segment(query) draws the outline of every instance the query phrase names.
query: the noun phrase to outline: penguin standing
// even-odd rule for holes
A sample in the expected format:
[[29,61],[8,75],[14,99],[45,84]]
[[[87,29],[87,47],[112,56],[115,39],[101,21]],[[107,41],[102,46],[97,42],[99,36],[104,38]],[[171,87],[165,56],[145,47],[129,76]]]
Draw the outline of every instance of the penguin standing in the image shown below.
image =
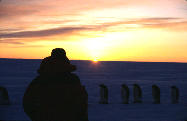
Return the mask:
[[122,83],[121,89],[121,93],[122,103],[124,104],[128,104],[129,102],[128,103],[129,99],[129,89],[127,85],[123,84]]
[[142,97],[142,92],[140,86],[138,84],[134,84],[133,87],[133,93],[134,99],[134,103],[142,103],[142,99],[141,101]]
[[160,104],[160,88],[158,86],[154,85],[152,85],[152,89],[153,103],[156,104]]
[[171,103],[174,104],[178,103],[179,101],[179,90],[176,86],[172,86],[171,89]]
[[100,99],[99,103],[102,104],[108,104],[108,88],[103,84],[98,85],[100,86]]
[[9,105],[10,103],[7,89],[3,87],[0,87],[0,105]]

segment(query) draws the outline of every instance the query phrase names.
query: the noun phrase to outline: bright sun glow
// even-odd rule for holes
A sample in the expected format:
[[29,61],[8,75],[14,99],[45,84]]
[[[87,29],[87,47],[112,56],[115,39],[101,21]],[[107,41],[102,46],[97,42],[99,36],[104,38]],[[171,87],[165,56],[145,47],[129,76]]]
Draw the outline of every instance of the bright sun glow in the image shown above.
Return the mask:
[[123,45],[124,43],[124,39],[125,41],[126,47],[129,44],[128,41],[131,36],[131,34],[130,34],[126,32],[127,33],[117,32],[111,32],[109,33],[108,33],[99,37],[92,38],[86,39],[82,41],[82,45],[86,48],[86,52],[90,57],[90,59],[96,61],[96,60],[100,60],[105,56],[108,54],[110,54],[110,51],[114,48],[120,45]]
[[83,41],[84,45],[86,48],[87,53],[90,55],[91,60],[95,61],[102,57],[105,51],[105,49],[107,45],[107,43],[97,38],[92,38],[94,39],[89,39],[84,41],[84,43]]
[[96,59],[92,60],[95,62],[98,62],[98,60]]

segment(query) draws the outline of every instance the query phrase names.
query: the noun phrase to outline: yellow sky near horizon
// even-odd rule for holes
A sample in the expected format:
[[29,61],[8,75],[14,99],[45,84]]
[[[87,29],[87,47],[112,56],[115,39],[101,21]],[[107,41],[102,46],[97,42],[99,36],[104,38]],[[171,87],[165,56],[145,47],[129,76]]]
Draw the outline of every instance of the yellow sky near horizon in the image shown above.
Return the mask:
[[89,60],[112,61],[138,61],[161,62],[187,62],[187,36],[187,2],[184,0],[175,0],[171,1],[167,0],[159,0],[155,1],[149,0],[141,0],[141,2],[137,0],[115,0],[117,1],[109,0],[94,0],[96,1],[88,0],[87,2],[80,0],[70,1],[72,0],[65,0],[61,1],[57,0],[32,0],[28,1],[22,0],[2,0],[0,3],[0,53],[0,58],[15,58],[40,59],[50,55],[51,50],[54,48],[64,48],[67,52],[68,58],[75,60]]

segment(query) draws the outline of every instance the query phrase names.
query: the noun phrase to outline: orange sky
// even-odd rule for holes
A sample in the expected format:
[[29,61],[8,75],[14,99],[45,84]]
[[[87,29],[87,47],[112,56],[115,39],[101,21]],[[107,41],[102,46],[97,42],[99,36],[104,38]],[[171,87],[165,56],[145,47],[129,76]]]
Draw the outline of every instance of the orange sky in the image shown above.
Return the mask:
[[124,61],[143,61],[166,62],[187,62],[187,1],[183,0],[85,0],[8,0],[2,0],[0,3],[0,58],[31,58],[36,59],[43,58],[50,55],[50,51],[54,48],[64,48],[67,52],[68,58],[76,60]]

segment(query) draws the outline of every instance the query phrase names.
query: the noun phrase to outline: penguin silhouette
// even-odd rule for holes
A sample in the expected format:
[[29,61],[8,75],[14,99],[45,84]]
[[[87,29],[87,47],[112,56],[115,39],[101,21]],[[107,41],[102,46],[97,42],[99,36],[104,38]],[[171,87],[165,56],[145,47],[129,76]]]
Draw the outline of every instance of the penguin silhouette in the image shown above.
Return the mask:
[[156,85],[152,85],[152,91],[153,103],[156,104],[160,104],[160,88]]
[[129,89],[127,85],[123,84],[122,83],[121,89],[121,93],[122,103],[124,104],[128,104],[129,102]]
[[103,84],[98,85],[100,86],[100,99],[99,103],[102,104],[108,104],[108,88]]
[[134,103],[142,103],[142,92],[140,86],[138,84],[134,84],[133,87],[133,93],[134,99]]
[[179,101],[179,90],[176,86],[172,86],[171,89],[171,103],[174,104],[178,103]]
[[0,105],[9,105],[10,103],[8,92],[6,88],[2,87],[0,87]]

